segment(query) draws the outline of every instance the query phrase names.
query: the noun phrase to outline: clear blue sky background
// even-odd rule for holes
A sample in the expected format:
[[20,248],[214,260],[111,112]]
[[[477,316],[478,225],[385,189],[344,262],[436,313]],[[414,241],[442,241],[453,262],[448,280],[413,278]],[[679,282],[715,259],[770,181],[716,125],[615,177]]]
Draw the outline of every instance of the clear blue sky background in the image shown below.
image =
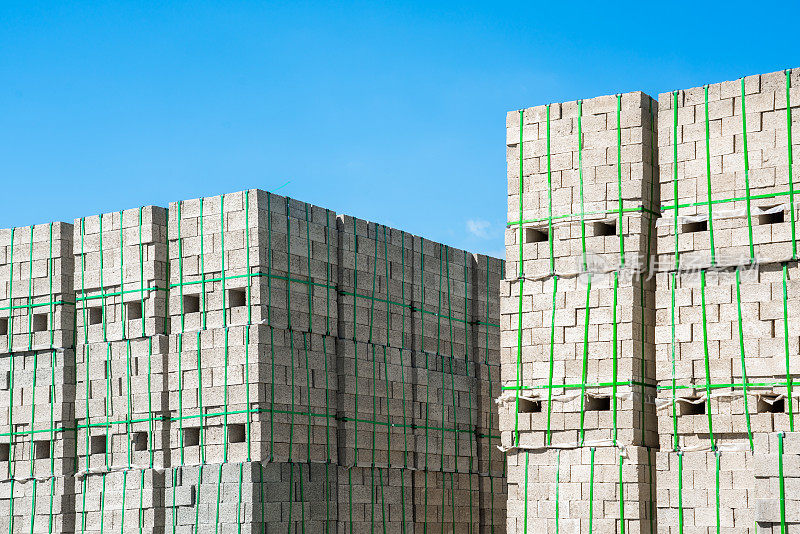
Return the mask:
[[781,3],[694,2],[690,8],[662,3],[457,2],[357,3],[181,2],[3,2],[0,8],[0,227],[20,226],[121,209],[252,188],[275,189],[290,180],[280,193],[471,250],[501,255],[505,212],[505,111],[540,104],[635,90],[651,94],[800,65],[800,47],[796,24],[800,1]]

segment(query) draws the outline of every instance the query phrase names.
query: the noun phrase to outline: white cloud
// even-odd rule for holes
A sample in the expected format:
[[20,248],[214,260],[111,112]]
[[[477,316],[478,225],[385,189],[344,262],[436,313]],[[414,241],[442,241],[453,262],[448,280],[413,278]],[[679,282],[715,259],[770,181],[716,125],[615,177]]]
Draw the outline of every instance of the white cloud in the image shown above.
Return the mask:
[[471,219],[466,222],[468,232],[469,231],[473,236],[483,239],[487,239],[489,237],[488,232],[489,227],[490,228],[491,224],[487,221],[480,219]]

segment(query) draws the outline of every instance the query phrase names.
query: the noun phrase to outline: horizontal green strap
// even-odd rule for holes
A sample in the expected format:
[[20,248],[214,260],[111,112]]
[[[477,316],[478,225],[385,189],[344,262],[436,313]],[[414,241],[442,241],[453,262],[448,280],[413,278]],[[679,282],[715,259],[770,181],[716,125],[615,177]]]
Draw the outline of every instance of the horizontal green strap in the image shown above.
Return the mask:
[[632,380],[630,381],[604,382],[596,383],[584,383],[559,384],[547,385],[549,384],[523,386],[517,387],[516,385],[508,386],[502,386],[502,390],[509,390],[514,391],[518,389],[520,390],[557,389],[579,389],[583,387],[602,387],[625,386],[638,386],[654,388],[658,387],[654,384]]
[[[757,195],[750,195],[750,200],[759,199],[765,199],[790,195],[789,190],[784,192],[768,193]],[[739,201],[744,201],[748,200],[747,197],[734,197],[732,198],[712,200],[711,199],[710,204],[714,205]],[[678,204],[677,208],[696,207],[710,205],[708,201],[701,201],[701,202]],[[661,208],[663,212],[676,209],[676,205],[674,203]]]
[[[552,216],[552,220],[591,215],[609,215],[622,213],[640,212],[647,213],[657,217],[661,214],[643,206],[636,206],[619,209],[607,210],[589,211],[581,213],[572,213],[556,215]],[[540,218],[525,219],[521,221],[510,221],[507,223],[507,227],[517,226],[521,224],[528,224],[549,221],[551,217],[542,217]]]
[[[720,384],[716,383],[707,385],[709,389],[729,388],[736,389],[747,387],[785,387],[789,385],[788,381],[768,382],[747,382],[746,384],[742,383],[736,383]],[[706,388],[706,384],[700,383],[699,384],[673,385],[662,385],[658,386],[658,390],[687,389],[693,389]]]

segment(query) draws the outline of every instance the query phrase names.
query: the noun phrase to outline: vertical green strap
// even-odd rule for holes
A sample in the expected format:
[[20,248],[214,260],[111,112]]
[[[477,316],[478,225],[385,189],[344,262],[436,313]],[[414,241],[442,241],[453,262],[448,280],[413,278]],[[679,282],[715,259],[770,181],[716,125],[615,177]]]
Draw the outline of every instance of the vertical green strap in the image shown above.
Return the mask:
[[[330,244],[331,239],[330,222],[330,210],[326,209],[326,224],[325,237],[327,257],[326,262],[326,334],[331,335],[330,322],[330,298],[331,276]],[[327,521],[326,523],[326,529],[327,527]]]
[[109,451],[111,448],[111,437],[110,412],[113,411],[111,389],[111,357],[112,355],[111,342],[106,342],[106,361],[104,362],[105,372],[106,397],[104,400],[105,422],[104,428],[106,445],[104,455],[105,464],[106,468],[109,468]]
[[518,300],[518,308],[517,343],[516,382],[515,424],[514,431],[514,444],[519,445],[520,436],[519,433],[519,413],[520,393],[522,385],[522,381],[521,377],[522,371],[522,329],[523,315],[522,315],[523,301],[524,278],[520,276],[518,289],[519,293]]
[[590,447],[590,470],[589,493],[589,534],[593,533],[593,505],[594,489],[595,453],[595,447]]
[[[374,242],[373,269],[373,274],[372,289],[370,301],[369,326],[369,333],[368,340],[371,345],[373,342],[374,308],[375,302],[376,285],[377,277],[377,223],[375,226],[375,233],[372,237]],[[357,292],[358,291],[354,291],[354,299]]]
[[267,279],[268,295],[267,318],[267,322],[271,327],[274,326],[271,320],[272,298],[272,270],[273,266],[272,243],[272,224],[271,201],[271,193],[267,191],[267,237],[268,241],[267,250]]
[[755,262],[753,236],[753,231],[751,213],[751,196],[749,178],[749,160],[747,140],[747,133],[745,95],[745,85],[744,78],[741,78],[740,84],[741,88],[742,127],[743,143],[744,168],[745,172],[746,206],[746,212],[748,227],[750,261]]
[[[477,429],[473,422],[472,385],[471,382],[468,391],[469,437],[469,455],[468,468],[470,523],[469,532],[473,532],[473,494],[474,490],[473,475],[473,450],[477,451],[476,434]],[[465,365],[467,377],[470,377],[470,369],[469,340],[470,326],[473,324],[468,313],[468,294],[469,296],[468,282],[467,251],[463,252],[464,262],[464,319]],[[477,361],[475,366],[477,378]]]
[[420,238],[420,287],[421,303],[420,308],[421,336],[421,349],[425,357],[425,368],[428,379],[426,381],[425,422],[425,450],[424,473],[424,514],[423,533],[427,534],[428,518],[428,475],[429,453],[429,422],[430,400],[430,377],[429,356],[427,351],[425,351],[425,316],[424,253],[424,242]]
[[579,183],[580,205],[580,218],[581,234],[582,256],[582,268],[585,272],[587,268],[587,256],[586,237],[584,203],[583,161],[583,143],[582,120],[582,100],[577,100],[578,110],[578,169]]
[[704,85],[704,105],[705,127],[705,148],[706,170],[707,192],[708,222],[708,226],[710,243],[711,265],[716,265],[716,253],[714,241],[713,214],[711,172],[710,137],[710,127],[708,101],[708,85]]
[[622,172],[622,164],[621,115],[621,94],[616,94],[616,116],[617,150],[617,168],[618,190],[618,229],[620,249],[620,265],[624,267],[625,261],[623,219]]
[[[35,417],[36,395],[37,374],[38,360],[38,351],[34,351],[33,356],[32,381],[31,392],[31,417],[30,415],[31,427],[30,460],[30,477],[34,478],[34,471],[35,459],[34,444],[35,440],[33,439],[35,430]],[[12,428],[10,432],[15,432]]]
[[674,265],[676,271],[679,267],[679,243],[678,220],[679,201],[678,196],[678,103],[678,91],[672,91],[673,109],[673,200],[674,204],[673,209],[674,256]]
[[705,380],[706,402],[706,410],[709,428],[709,434],[712,450],[716,450],[716,446],[714,436],[712,423],[711,392],[710,360],[708,346],[708,338],[707,317],[705,292],[706,286],[706,270],[700,270],[701,280],[701,303],[702,329],[704,353]]
[[[15,353],[12,351],[14,334],[13,329],[13,308],[9,312],[9,328],[8,343],[10,356],[9,391],[9,449],[8,478],[10,479],[9,522],[9,534],[12,534],[14,522],[14,496],[15,476],[14,461],[15,457],[14,452],[14,444],[16,437],[14,429],[13,417],[14,397]],[[9,306],[13,306],[13,262],[14,238],[15,228],[11,229],[10,258],[9,297]]]
[[590,298],[592,273],[587,273],[587,284],[585,304],[583,347],[583,356],[581,382],[580,429],[580,443],[583,444],[585,436],[585,409],[586,388],[588,368],[588,361],[589,345],[588,336],[590,313]]
[[623,455],[620,450],[618,468],[618,482],[619,504],[620,521],[619,526],[619,530],[620,534],[625,534],[625,525],[624,502],[624,493],[623,470]]
[[528,488],[529,466],[529,455],[530,451],[526,449],[525,452],[525,460],[524,483],[524,487],[523,502],[524,506],[523,527],[523,533],[526,534],[528,533]]
[[[178,341],[178,404],[179,420],[178,419],[179,428],[180,464],[182,467],[185,463],[184,437],[183,424],[183,375],[182,364],[183,342],[183,333],[179,333],[177,337]],[[128,441],[130,442],[130,437]]]
[[781,534],[786,534],[787,530],[786,511],[785,485],[784,476],[783,456],[784,454],[784,441],[785,433],[781,431],[778,435],[778,445],[779,443],[778,454],[779,482],[779,501]]
[[206,317],[207,313],[206,306],[206,276],[204,264],[204,229],[203,210],[204,198],[200,197],[200,214],[199,218],[200,230],[200,262],[201,266],[200,268],[201,272],[202,312],[202,329],[206,330]]
[[[553,247],[554,237],[553,233],[552,198],[552,183],[551,160],[551,144],[550,121],[550,104],[546,104],[546,152],[547,168],[548,190],[548,232],[549,250],[550,270],[551,274],[555,271],[554,266],[554,256]],[[522,132],[522,122],[520,128]]]
[[679,534],[683,534],[684,530],[684,520],[683,497],[683,451],[677,451],[678,461],[678,512],[679,530]]
[[782,264],[782,280],[783,314],[784,345],[785,349],[785,359],[787,383],[787,400],[789,411],[790,430],[794,433],[794,417],[793,404],[794,402],[792,390],[792,375],[790,372],[790,366],[789,335],[788,324],[789,320],[788,311],[787,272],[787,263]]
[[[554,370],[554,357],[555,335],[556,300],[558,281],[558,275],[553,275],[553,290],[551,315],[550,336],[549,363],[548,388],[547,437],[547,446],[552,444],[551,418],[552,412],[553,378]],[[488,327],[487,329],[487,338],[488,336]],[[488,268],[487,270],[487,278],[488,276]]]
[[307,424],[307,461],[311,463],[311,448],[312,436],[311,432],[312,426],[312,415],[311,392],[312,385],[309,361],[309,351],[308,349],[310,333],[302,332],[306,372],[306,386],[308,411]]
[[675,313],[677,276],[674,270],[670,275],[671,302],[670,306],[671,326],[671,348],[672,370],[671,388],[672,390],[672,404],[673,437],[674,441],[673,447],[676,452],[679,448],[679,438],[677,424],[676,389],[676,311]]
[[292,408],[290,412],[289,449],[288,461],[291,463],[293,459],[293,447],[294,429],[295,399],[295,362],[294,331],[289,329],[290,343],[290,405]]
[[618,433],[617,411],[618,407],[617,391],[618,387],[618,339],[617,316],[618,290],[618,271],[614,271],[612,314],[612,392],[613,440],[615,445],[617,443]]
[[[228,377],[229,355],[229,332],[228,327],[223,327],[224,337],[224,360],[223,383],[223,404],[224,408],[223,421],[223,462],[228,462],[228,446],[229,442],[228,429],[229,398]],[[294,411],[294,403],[292,403],[292,411]]]
[[[165,309],[163,327],[163,334],[167,336],[170,332],[169,324],[170,318],[169,312],[168,314],[170,298],[170,282],[171,278],[170,269],[170,257],[169,234],[169,217],[167,213],[166,219],[165,230],[166,240],[167,238],[166,246],[165,284]],[[142,317],[144,318],[145,314],[143,309]],[[154,308],[155,306],[155,298],[154,300]]]
[[104,529],[104,516],[105,503],[106,485],[106,477],[107,473],[102,473],[102,487],[100,495],[100,534],[102,534]]
[[[32,494],[30,526],[30,534],[34,534],[34,522],[36,515],[36,503],[37,483],[37,479],[33,478],[32,483]],[[101,514],[101,533],[102,531],[102,512]]]
[[270,451],[269,460],[270,462],[274,460],[274,427],[275,405],[275,360],[274,337],[274,326],[269,326],[270,338],[271,371],[270,392]]
[[140,470],[140,477],[139,500],[138,525],[140,534],[144,533],[143,532],[144,524],[144,508],[143,504],[144,482],[144,470]]
[[738,337],[740,352],[740,359],[742,368],[743,384],[743,391],[744,407],[750,450],[754,451],[754,445],[748,401],[748,378],[746,369],[743,328],[741,302],[740,274],[740,270],[736,269],[735,273],[736,287],[737,318],[738,330]]
[[716,530],[717,534],[720,534],[721,525],[720,516],[720,461],[721,451],[714,451],[715,459],[715,512]]
[[[250,361],[249,357],[250,337],[250,322],[245,329],[245,385],[246,405],[247,409],[246,414],[247,442],[247,460],[248,462],[252,461],[251,428],[251,424],[253,411],[251,407],[250,377],[249,372]],[[324,337],[323,339],[323,347],[324,345]]]
[[788,172],[789,191],[790,203],[790,213],[792,244],[792,260],[797,259],[797,248],[795,220],[793,173],[792,131],[791,104],[790,100],[791,78],[790,79],[791,69],[786,69],[785,73],[786,85],[786,100],[787,122]]
[[359,419],[358,400],[359,395],[358,388],[358,342],[353,339],[354,355],[354,388],[355,392],[354,397],[354,415],[353,419],[354,427],[354,449],[353,447],[354,455],[352,467],[356,466],[358,462],[358,423]]

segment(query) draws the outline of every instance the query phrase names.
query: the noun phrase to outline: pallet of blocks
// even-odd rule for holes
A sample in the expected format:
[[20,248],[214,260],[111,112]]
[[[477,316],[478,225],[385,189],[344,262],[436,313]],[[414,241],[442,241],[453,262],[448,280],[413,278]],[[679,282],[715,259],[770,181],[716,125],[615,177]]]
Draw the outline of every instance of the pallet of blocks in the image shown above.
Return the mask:
[[792,136],[800,121],[800,71],[787,70],[663,94],[659,99],[659,131],[662,213],[658,226],[656,368],[660,445],[657,466],[659,532],[800,532],[800,519],[795,512],[795,482],[800,474],[800,458],[794,419],[800,407],[794,385],[800,371],[798,315],[797,214],[794,191],[800,175],[791,162],[800,155],[800,140]]
[[508,532],[655,532],[653,471],[646,468],[658,444],[654,399],[654,281],[647,275],[655,245],[657,102],[639,92],[524,109],[507,115],[508,193],[507,262],[501,289],[501,391],[498,397],[502,447],[506,452],[509,479]]

